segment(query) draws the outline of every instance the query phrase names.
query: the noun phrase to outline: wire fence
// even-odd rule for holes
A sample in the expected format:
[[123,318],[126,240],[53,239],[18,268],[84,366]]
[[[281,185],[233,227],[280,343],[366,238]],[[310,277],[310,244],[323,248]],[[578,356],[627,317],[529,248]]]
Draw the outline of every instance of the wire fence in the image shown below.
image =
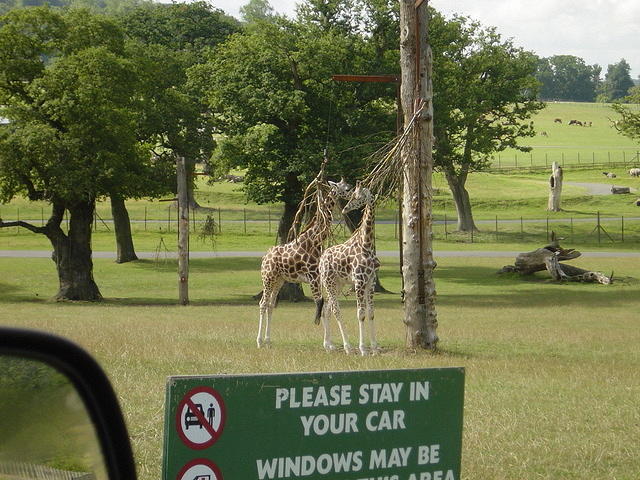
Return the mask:
[[587,151],[568,151],[564,148],[561,152],[546,152],[536,151],[525,153],[502,153],[494,156],[491,161],[490,170],[516,170],[520,169],[539,170],[546,169],[556,162],[563,167],[582,168],[605,168],[609,169],[624,168],[631,168],[640,166],[640,150],[630,149]]
[[[590,213],[583,212],[580,216],[541,216],[533,218],[521,217],[496,217],[476,219],[477,231],[457,232],[457,218],[442,211],[434,211],[432,228],[434,241],[465,243],[512,243],[545,242],[549,240],[552,231],[574,244],[619,244],[640,242],[640,208],[637,215],[602,215],[597,211]],[[277,209],[260,210],[256,209],[211,209],[191,211],[189,223],[191,233],[195,236],[206,234],[217,237],[268,237],[270,242],[275,243],[281,211]],[[177,208],[168,206],[162,218],[145,215],[132,215],[130,221],[134,236],[141,232],[164,235],[177,234],[178,226]],[[393,213],[389,210],[376,218],[376,237],[379,242],[397,242],[401,228],[397,213]],[[106,218],[97,213],[93,222],[93,233],[114,233],[113,220],[110,216]],[[335,241],[347,238],[351,233],[342,221],[335,221]],[[2,212],[5,222],[20,218],[20,212],[17,208],[12,211],[4,205]],[[0,234],[17,235],[26,234],[20,227],[0,229]],[[27,220],[37,225],[46,221],[43,214],[42,218]],[[68,218],[64,219],[62,227],[68,229]],[[247,239],[247,247],[251,244],[251,239]]]

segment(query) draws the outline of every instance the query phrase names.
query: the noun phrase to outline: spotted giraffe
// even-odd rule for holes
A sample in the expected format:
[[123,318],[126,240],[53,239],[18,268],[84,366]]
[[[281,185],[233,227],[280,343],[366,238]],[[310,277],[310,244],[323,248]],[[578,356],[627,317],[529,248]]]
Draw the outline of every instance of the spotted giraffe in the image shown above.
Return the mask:
[[329,192],[324,200],[324,205],[318,205],[318,209],[308,228],[301,233],[292,241],[286,244],[272,247],[262,259],[261,272],[263,291],[259,308],[260,314],[257,341],[258,348],[271,345],[270,330],[272,313],[275,306],[278,293],[285,282],[301,283],[305,282],[310,284],[312,295],[317,305],[316,323],[319,323],[322,306],[322,298],[318,267],[318,262],[323,249],[325,240],[329,234],[332,220],[332,211],[337,198],[348,199],[351,186],[342,179],[338,183],[329,181]]
[[378,353],[374,322],[374,307],[373,298],[376,274],[380,264],[375,254],[374,227],[375,215],[374,208],[375,198],[368,189],[363,187],[358,183],[344,209],[343,214],[365,206],[362,220],[360,225],[346,242],[327,248],[320,257],[319,267],[321,282],[327,296],[327,304],[323,311],[322,317],[324,329],[324,347],[329,351],[334,349],[331,339],[329,322],[331,314],[335,316],[342,338],[345,352],[350,353],[351,348],[344,329],[338,298],[344,284],[348,282],[353,285],[356,295],[359,330],[359,350],[362,355],[368,354],[365,342],[365,318],[368,318],[371,353]]

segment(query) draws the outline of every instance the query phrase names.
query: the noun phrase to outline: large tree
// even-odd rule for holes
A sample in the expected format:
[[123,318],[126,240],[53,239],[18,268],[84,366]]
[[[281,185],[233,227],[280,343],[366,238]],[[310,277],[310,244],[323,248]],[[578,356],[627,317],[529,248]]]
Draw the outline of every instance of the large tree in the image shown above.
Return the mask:
[[534,134],[533,124],[526,120],[545,105],[536,101],[538,83],[534,76],[537,60],[533,54],[515,47],[510,40],[503,40],[494,28],[484,28],[476,22],[459,16],[447,21],[434,10],[430,27],[430,34],[434,57],[433,89],[435,142],[434,159],[435,167],[444,173],[453,196],[458,216],[457,230],[468,231],[476,228],[473,219],[470,198],[465,186],[470,173],[481,170],[486,167],[492,154],[507,148],[516,148],[525,152],[529,149],[518,145],[518,138]]
[[[139,87],[134,66],[125,54],[124,36],[115,24],[104,16],[92,16],[88,11],[76,10],[64,15],[43,7],[12,11],[0,19],[0,113],[10,121],[0,129],[0,201],[7,201],[19,194],[34,200],[45,200],[51,204],[51,214],[45,226],[36,226],[23,221],[0,223],[0,226],[18,225],[46,236],[51,243],[59,280],[58,299],[81,300],[99,300],[101,296],[93,277],[91,250],[91,227],[96,199],[110,194],[116,186],[121,192],[133,189],[139,180],[153,172],[151,156],[140,146],[135,134],[138,115],[134,99],[138,99]],[[66,210],[69,215],[69,230],[65,232],[61,224]]]
[[591,102],[595,100],[600,81],[601,66],[597,65],[587,65],[582,58],[570,55],[558,55],[539,59],[537,68],[536,77],[541,84],[539,96],[542,100],[558,100]]
[[609,65],[605,77],[604,81],[601,86],[601,94],[598,96],[598,100],[604,102],[609,102],[616,101],[628,95],[629,91],[634,85],[630,75],[631,66],[622,58],[618,63]]
[[[362,157],[377,139],[387,138],[393,128],[393,96],[387,104],[374,98],[364,98],[360,88],[353,84],[339,84],[331,80],[331,74],[347,71],[366,72],[365,55],[361,38],[323,30],[316,26],[279,18],[272,22],[261,22],[251,25],[244,34],[234,36],[212,54],[208,63],[189,72],[193,82],[208,85],[208,98],[220,131],[224,134],[215,157],[218,167],[225,168],[232,166],[246,169],[245,190],[249,198],[260,203],[279,201],[284,202],[285,208],[278,236],[283,242],[290,226],[304,187],[317,174],[327,141],[331,152],[341,152],[332,156],[328,169],[330,175],[348,173],[351,178],[357,176]],[[369,136],[370,144],[364,147],[359,146],[364,136]]]
[[[125,31],[134,41],[128,45],[128,49],[135,62],[142,89],[138,104],[140,114],[136,132],[138,140],[151,146],[163,165],[178,157],[185,157],[188,161],[189,171],[193,172],[196,162],[209,158],[213,145],[213,139],[201,95],[186,88],[186,69],[203,59],[202,50],[214,46],[239,29],[239,22],[201,1],[188,4],[144,4],[121,15],[119,19]],[[125,199],[144,194],[151,196],[163,190],[160,185],[151,181],[140,181],[147,188],[128,193],[115,189],[110,195],[117,245],[117,262],[124,262],[136,259]],[[165,180],[164,190],[175,191],[175,175],[156,176],[154,180]],[[193,198],[193,189],[189,188],[192,208],[198,206]]]

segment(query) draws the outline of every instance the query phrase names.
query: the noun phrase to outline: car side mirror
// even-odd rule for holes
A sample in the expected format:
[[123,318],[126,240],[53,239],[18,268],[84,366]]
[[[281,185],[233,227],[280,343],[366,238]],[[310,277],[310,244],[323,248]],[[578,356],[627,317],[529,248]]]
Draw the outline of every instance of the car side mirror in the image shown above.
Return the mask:
[[125,423],[117,398],[109,381],[99,364],[85,351],[75,344],[61,337],[37,331],[0,327],[0,465],[0,478],[27,475],[34,478],[65,478],[83,480],[136,480],[136,474],[132,451]]

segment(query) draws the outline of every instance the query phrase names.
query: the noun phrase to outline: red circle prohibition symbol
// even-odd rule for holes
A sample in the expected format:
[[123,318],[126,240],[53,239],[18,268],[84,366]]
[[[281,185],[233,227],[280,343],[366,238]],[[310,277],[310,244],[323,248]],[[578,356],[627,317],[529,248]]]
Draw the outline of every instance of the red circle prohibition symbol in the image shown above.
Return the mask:
[[[218,466],[214,463],[207,459],[202,458],[198,459],[195,459],[187,463],[180,471],[177,476],[177,480],[194,480],[191,478],[185,478],[185,476],[190,469],[197,466],[201,465],[211,470],[214,474],[214,478],[209,480],[223,480],[222,474]],[[200,476],[196,474],[196,480]],[[208,478],[205,474],[202,478]]]
[[[188,391],[178,405],[176,413],[176,426],[177,432],[182,441],[189,447],[196,450],[201,450],[209,447],[215,443],[222,433],[226,419],[226,409],[221,395],[211,387],[201,386]],[[188,430],[192,426],[198,434],[189,434]],[[193,402],[196,395],[200,398],[200,402]]]

